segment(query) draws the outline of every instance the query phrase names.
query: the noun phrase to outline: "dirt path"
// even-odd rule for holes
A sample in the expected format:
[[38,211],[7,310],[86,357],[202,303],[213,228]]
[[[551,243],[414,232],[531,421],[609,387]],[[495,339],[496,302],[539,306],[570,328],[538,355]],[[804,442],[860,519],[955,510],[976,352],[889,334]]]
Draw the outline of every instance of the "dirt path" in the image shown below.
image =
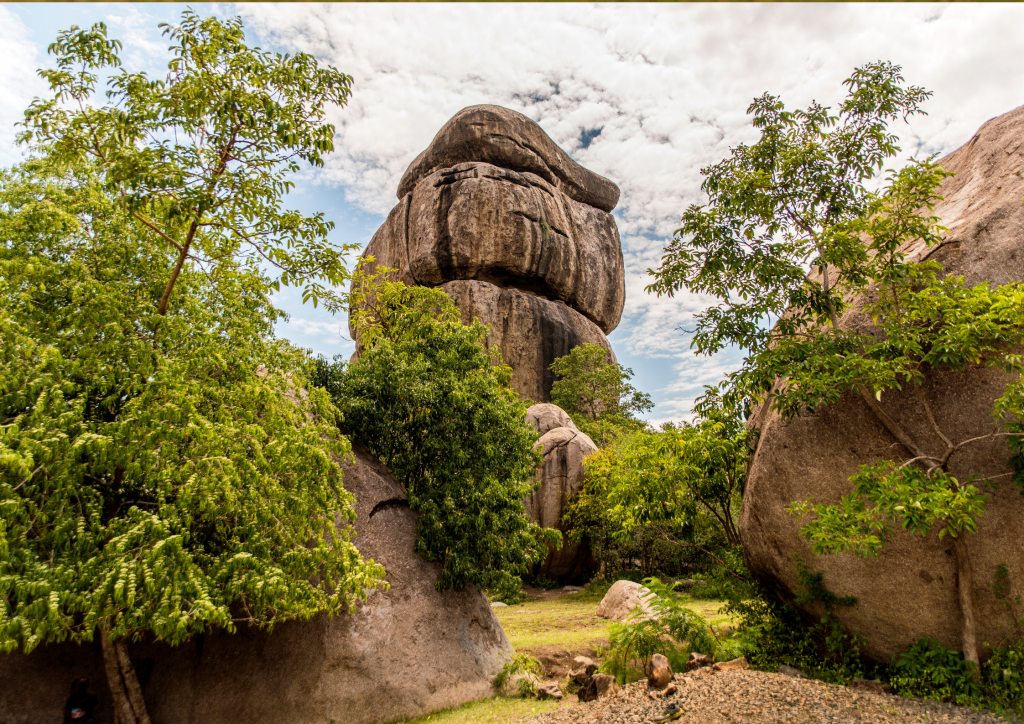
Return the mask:
[[1006,724],[1002,720],[990,714],[940,703],[867,692],[817,681],[747,670],[717,672],[705,669],[691,674],[675,676],[676,693],[667,697],[650,694],[645,680],[624,686],[617,696],[593,702],[563,706],[554,711],[528,720],[532,724],[647,724],[664,715],[667,706],[674,701],[684,712],[676,724],[934,724],[938,722],[954,722],[966,724]]

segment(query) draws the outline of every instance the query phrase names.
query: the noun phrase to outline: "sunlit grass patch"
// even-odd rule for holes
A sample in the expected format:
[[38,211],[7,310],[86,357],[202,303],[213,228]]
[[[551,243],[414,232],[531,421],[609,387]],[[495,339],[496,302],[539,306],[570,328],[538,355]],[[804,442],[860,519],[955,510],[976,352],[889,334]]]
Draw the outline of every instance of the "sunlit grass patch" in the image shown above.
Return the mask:
[[559,703],[552,700],[493,698],[468,703],[461,706],[432,713],[413,720],[402,720],[408,724],[515,724],[531,717],[545,713],[557,707]]

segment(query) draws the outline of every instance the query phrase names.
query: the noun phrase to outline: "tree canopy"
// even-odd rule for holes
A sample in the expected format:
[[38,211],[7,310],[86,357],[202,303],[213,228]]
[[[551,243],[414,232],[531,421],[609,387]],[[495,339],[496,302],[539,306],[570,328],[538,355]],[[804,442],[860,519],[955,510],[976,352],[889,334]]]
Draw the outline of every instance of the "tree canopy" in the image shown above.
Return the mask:
[[569,354],[555,360],[550,368],[558,377],[552,385],[551,401],[568,413],[576,425],[601,447],[608,446],[620,432],[643,430],[647,424],[635,416],[654,408],[649,395],[634,388],[629,382],[633,375],[632,370],[608,360],[608,351],[596,343],[586,343],[573,348]]
[[[931,94],[920,88],[905,85],[898,66],[881,62],[859,67],[846,82],[849,93],[836,112],[814,103],[806,111],[788,111],[778,98],[765,94],[748,109],[762,137],[754,145],[734,148],[729,158],[702,171],[709,204],[689,208],[648,289],[662,295],[684,289],[716,296],[721,302],[699,316],[693,346],[700,352],[714,352],[733,344],[747,351],[742,369],[732,375],[727,395],[767,403],[785,418],[812,413],[849,393],[858,394],[899,444],[890,449],[897,458],[865,466],[852,478],[853,490],[839,505],[796,504],[793,512],[814,515],[802,530],[818,552],[876,553],[895,528],[906,528],[925,534],[938,523],[940,536],[953,537],[964,622],[964,656],[978,663],[971,598],[971,573],[964,534],[973,532],[988,500],[981,488],[997,484],[986,470],[973,471],[983,482],[958,480],[949,473],[950,457],[966,446],[1005,436],[1019,449],[1024,393],[1020,378],[1024,360],[1016,351],[1024,341],[1024,284],[966,286],[963,278],[945,275],[939,264],[909,257],[910,242],[921,240],[928,249],[940,241],[944,230],[932,214],[942,179],[950,175],[931,160],[910,160],[900,171],[891,171],[878,191],[867,185],[899,149],[888,123],[920,112],[919,104]],[[994,401],[992,427],[955,440],[941,428],[921,387],[931,369],[961,370],[987,365],[1006,371],[1006,386]],[[886,390],[912,390],[943,449],[934,450],[914,439],[884,406]],[[867,323],[842,323],[843,314]]]
[[273,324],[283,316],[268,295],[281,284],[302,283],[306,296],[336,308],[344,299],[331,289],[346,277],[342,249],[325,239],[330,223],[281,209],[289,174],[329,152],[333,128],[322,122],[327,106],[347,99],[349,78],[306,55],[280,56],[246,47],[240,19],[223,22],[186,11],[179,26],[166,28],[173,58],[166,81],[123,70],[110,74],[106,104],[93,99],[98,73],[118,69],[120,42],[108,39],[103,24],[62,32],[50,49],[58,69],[41,71],[54,95],[31,104],[21,138],[34,154],[26,164],[0,173],[0,651],[29,650],[52,641],[101,639],[116,716],[122,724],[149,721],[124,641],[142,638],[176,644],[216,627],[232,631],[241,623],[270,628],[286,620],[347,611],[384,577],[381,566],[363,561],[351,541],[352,498],[343,488],[339,460],[350,448],[337,428],[337,410],[324,392],[306,388],[307,355],[273,336]]

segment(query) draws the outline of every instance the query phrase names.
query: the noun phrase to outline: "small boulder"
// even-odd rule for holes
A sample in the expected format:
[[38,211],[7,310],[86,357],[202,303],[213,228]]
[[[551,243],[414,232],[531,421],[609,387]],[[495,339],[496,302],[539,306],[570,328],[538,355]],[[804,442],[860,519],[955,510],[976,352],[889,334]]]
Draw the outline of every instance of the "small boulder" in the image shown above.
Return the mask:
[[686,666],[687,673],[704,667],[711,666],[712,662],[706,655],[695,652],[690,654]]
[[599,665],[592,659],[588,657],[580,655],[575,657],[572,661],[578,666],[579,666],[583,674],[590,677],[595,672]]
[[678,687],[674,683],[670,683],[664,690],[661,694],[665,697],[671,696],[678,691]]
[[562,592],[569,594],[573,594],[581,592],[583,590],[581,587],[568,585],[562,588]]
[[592,701],[614,695],[618,693],[619,689],[614,676],[603,674],[593,674],[581,687],[577,695],[580,702]]
[[545,682],[537,687],[537,699],[547,699],[549,698],[559,700],[563,698],[563,694],[558,683],[553,681],[549,682]]
[[785,665],[779,665],[777,673],[797,678],[808,678],[805,674],[798,669]]
[[749,669],[749,664],[744,656],[730,661],[716,663],[712,666],[713,670],[718,671]]
[[654,654],[647,667],[647,677],[649,689],[660,689],[664,688],[672,681],[673,673],[669,660],[663,654]]
[[650,616],[649,603],[654,596],[649,590],[634,582],[626,580],[621,580],[614,583],[605,595],[596,612],[597,616],[622,622],[626,620],[639,605],[641,617]]
[[508,604],[505,603],[500,601],[495,601],[490,603],[491,608],[497,608],[508,607]]
[[539,677],[532,673],[519,673],[508,677],[499,693],[508,696],[533,696],[539,691],[540,681]]

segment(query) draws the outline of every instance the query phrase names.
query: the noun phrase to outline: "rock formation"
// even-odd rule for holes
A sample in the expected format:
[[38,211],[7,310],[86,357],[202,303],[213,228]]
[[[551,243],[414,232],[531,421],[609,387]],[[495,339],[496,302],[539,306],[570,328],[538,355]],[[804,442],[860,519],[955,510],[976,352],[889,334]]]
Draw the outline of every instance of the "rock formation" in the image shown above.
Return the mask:
[[[282,721],[360,724],[389,722],[491,695],[493,678],[512,648],[485,597],[475,588],[439,593],[434,587],[439,565],[425,562],[413,551],[417,517],[407,506],[404,493],[387,468],[361,448],[356,450],[354,462],[345,466],[344,486],[357,497],[356,544],[363,556],[384,564],[391,589],[374,592],[354,615],[282,624],[270,633],[242,629],[237,635],[215,633],[174,648],[152,643],[129,646],[153,721],[165,724],[206,724],[210,722],[246,722],[250,724],[276,724]],[[43,724],[60,720],[67,687],[75,677],[89,677],[103,702],[98,720],[109,720],[111,712],[99,643],[88,646],[58,645],[40,647],[27,656],[19,653],[0,656],[0,724]]]
[[563,545],[560,550],[551,551],[546,561],[536,569],[536,573],[548,578],[569,579],[580,578],[593,569],[593,561],[589,546],[585,541],[577,544],[569,543],[567,536],[567,527],[561,522],[566,505],[581,489],[584,479],[583,459],[598,449],[586,434],[578,430],[572,420],[561,408],[549,403],[540,403],[529,408],[527,418],[541,436],[536,445],[542,448],[543,462],[537,474],[539,486],[526,502],[526,511],[530,519],[547,528],[554,528],[563,531]]
[[[962,645],[955,566],[949,539],[900,532],[886,544],[879,558],[860,559],[854,556],[815,556],[798,532],[801,522],[785,512],[790,502],[808,499],[835,505],[852,488],[848,479],[860,466],[890,457],[895,440],[859,397],[852,395],[812,416],[784,421],[763,406],[752,415],[751,424],[762,432],[751,462],[739,524],[750,571],[790,600],[798,582],[793,554],[798,554],[824,575],[824,585],[837,594],[857,596],[857,605],[835,609],[842,623],[866,636],[869,654],[886,661],[927,634],[958,650]],[[935,212],[949,231],[942,243],[928,251],[920,241],[907,246],[911,255],[940,262],[948,273],[964,277],[971,286],[986,280],[996,285],[1024,279],[1024,111],[1024,106],[984,124],[971,141],[939,162],[957,175],[945,180]],[[974,577],[973,596],[981,657],[987,655],[983,642],[997,646],[1015,631],[1013,617],[988,588],[1000,563],[1008,565],[1013,595],[1024,595],[1024,497],[1008,483],[1009,477],[1000,477],[976,533],[967,537]],[[932,371],[922,389],[941,427],[964,439],[973,431],[991,428],[992,403],[1007,381],[1002,371],[976,367],[959,373]],[[998,477],[1009,472],[1009,449],[1001,439],[962,449],[951,459],[950,473],[965,481],[975,472]],[[922,444],[941,448],[913,391],[887,391],[883,398],[885,410]],[[856,306],[840,320],[843,328],[868,325]]]
[[440,131],[404,174],[398,189],[399,202],[363,252],[379,265],[397,270],[394,278],[409,284],[442,287],[456,302],[466,324],[476,318],[492,328],[485,344],[498,347],[513,371],[513,388],[526,399],[548,402],[553,378],[547,366],[582,343],[597,342],[612,352],[605,338],[618,324],[624,304],[624,268],[618,232],[610,212],[618,201],[618,189],[612,182],[581,167],[554,143],[535,122],[511,110],[495,106],[475,106],[460,111]]
[[643,617],[650,616],[651,612],[650,605],[655,595],[638,583],[626,580],[619,580],[614,583],[605,594],[596,612],[596,616],[616,621],[623,622],[632,617],[635,610],[639,607],[640,611],[636,616]]

